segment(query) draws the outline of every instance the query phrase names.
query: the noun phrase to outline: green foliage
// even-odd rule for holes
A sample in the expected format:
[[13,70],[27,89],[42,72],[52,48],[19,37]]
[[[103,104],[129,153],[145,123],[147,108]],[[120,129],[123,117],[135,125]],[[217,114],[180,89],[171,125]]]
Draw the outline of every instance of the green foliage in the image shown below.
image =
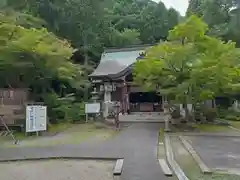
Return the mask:
[[[114,43],[112,44],[108,39],[113,36],[119,37],[119,33],[125,33],[125,29],[134,31],[138,31],[139,35],[138,35],[143,43],[152,43],[160,40],[166,38],[168,30],[169,30],[178,23],[179,14],[173,9],[167,10],[162,2],[156,3],[152,1],[124,0],[119,1],[105,0],[101,1],[87,0],[64,0],[60,1],[40,0],[42,1],[34,0],[29,1],[19,0],[17,4],[12,0],[5,0],[8,2],[6,6],[14,9],[18,11],[28,12],[29,13],[44,20],[47,24],[48,29],[61,37],[69,39],[75,47],[79,47],[86,43],[88,47],[86,47],[92,51],[99,51],[104,46],[108,46],[117,45]],[[131,33],[127,33],[130,35],[123,38],[129,38],[125,44],[117,44],[118,47],[127,45],[136,44],[136,40],[132,41]],[[133,32],[135,38],[136,33]]]
[[189,16],[193,14],[203,18],[204,21],[209,25],[210,29],[208,33],[215,36],[220,37],[225,41],[232,40],[237,43],[238,47],[240,44],[240,29],[239,31],[240,23],[239,19],[240,15],[239,4],[240,6],[239,1],[233,0],[191,0],[188,8],[187,15]]
[[226,120],[235,121],[240,121],[240,117],[238,116],[230,115],[226,115],[228,116],[224,117]]
[[218,117],[222,119],[230,120],[231,121],[240,121],[240,112],[236,112],[236,111],[230,108],[228,109],[218,108]]
[[190,17],[192,15],[197,15],[198,17],[202,17],[204,12],[203,12],[206,1],[207,0],[190,0],[189,3],[189,5],[186,13],[187,17]]
[[53,123],[58,123],[64,121],[72,122],[79,121],[83,121],[85,120],[84,103],[82,103],[76,102],[74,97],[72,97],[60,98],[57,94],[51,93],[44,95],[44,101],[48,106],[48,114],[50,118],[50,122]]
[[203,113],[203,114],[208,122],[212,122],[216,119],[217,115],[217,110],[214,108],[208,108],[210,107],[206,108],[205,106]]
[[235,43],[229,42],[225,43],[217,38],[211,37],[206,34],[208,28],[207,25],[195,16],[191,16],[184,22],[178,25],[172,30],[169,33],[168,41],[155,46],[148,50],[144,59],[137,62],[134,70],[135,82],[140,85],[145,87],[150,90],[156,90],[171,99],[171,98],[185,104],[186,103],[190,103],[194,104],[197,102],[215,98],[220,95],[233,94],[239,89],[239,83],[240,75],[239,67],[240,63],[239,61],[240,57],[239,50],[235,48]]
[[[32,94],[33,100],[42,101],[48,106],[50,121],[53,122],[59,119],[76,119],[76,112],[72,112],[77,104],[72,105],[73,101],[60,101],[57,99],[67,93],[67,91],[74,91],[77,87],[82,78],[81,71],[81,67],[72,63],[70,59],[74,50],[67,41],[57,38],[54,34],[50,33],[44,28],[39,29],[31,28],[27,28],[14,23],[8,20],[12,17],[8,17],[4,14],[0,14],[3,21],[0,25],[0,79],[1,87],[14,88],[30,88]],[[58,95],[53,93],[54,92],[58,93]]]
[[0,46],[1,72],[1,78],[2,86],[19,87],[28,87],[35,83],[43,83],[46,81],[50,81],[56,77],[62,80],[72,82],[77,75],[78,71],[78,67],[71,63],[69,59],[73,51],[73,50],[68,42],[59,39],[51,33],[48,33],[46,29],[40,29],[38,30],[33,28],[29,29],[24,28],[24,27],[9,23],[2,23],[0,26],[0,36],[1,42]]
[[[124,0],[105,0],[101,1],[89,0],[64,0],[60,1],[50,0],[17,0],[5,0],[0,3],[0,77],[1,87],[26,88],[30,88],[33,100],[38,101],[44,101],[49,107],[50,120],[56,123],[59,119],[72,120],[76,120],[82,115],[81,104],[83,93],[90,86],[87,76],[94,68],[97,64],[101,53],[104,47],[114,46],[117,47],[124,47],[132,45],[157,42],[161,39],[166,39],[169,30],[178,23],[179,14],[173,9],[166,9],[163,3],[156,3],[152,1]],[[67,94],[73,93],[75,100],[67,100]],[[78,55],[71,58],[73,53]],[[80,65],[72,63],[77,61]]]
[[110,35],[109,40],[109,44],[114,47],[122,47],[132,45],[136,45],[141,43],[140,39],[139,38],[140,34],[137,30],[133,29],[125,29],[121,32],[115,29],[111,30],[113,31]]

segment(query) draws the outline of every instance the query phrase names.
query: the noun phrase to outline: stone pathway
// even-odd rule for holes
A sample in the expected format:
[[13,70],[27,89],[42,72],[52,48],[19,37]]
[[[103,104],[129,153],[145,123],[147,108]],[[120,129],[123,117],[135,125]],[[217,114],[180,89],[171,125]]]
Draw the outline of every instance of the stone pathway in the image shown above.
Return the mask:
[[86,158],[109,159],[124,158],[123,172],[120,179],[123,180],[162,180],[167,179],[164,175],[158,163],[157,158],[157,148],[158,136],[159,130],[162,124],[156,123],[151,123],[145,124],[139,123],[141,124],[134,124],[122,132],[116,137],[105,142],[100,144],[87,143],[79,145],[65,145],[50,147],[26,148],[22,147],[18,148],[0,149],[0,160],[16,160],[33,159],[31,158],[38,159],[52,157],[59,157]]

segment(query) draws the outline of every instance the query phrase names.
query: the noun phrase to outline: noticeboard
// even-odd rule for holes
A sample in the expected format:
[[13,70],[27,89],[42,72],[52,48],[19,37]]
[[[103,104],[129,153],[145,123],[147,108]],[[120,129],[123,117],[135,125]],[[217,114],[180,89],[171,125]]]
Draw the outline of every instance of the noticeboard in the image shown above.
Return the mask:
[[46,106],[34,105],[32,106],[27,106],[26,109],[26,132],[34,132],[43,131],[47,130],[47,108]]
[[89,103],[85,104],[85,112],[86,114],[90,114],[99,113],[100,111],[100,103]]

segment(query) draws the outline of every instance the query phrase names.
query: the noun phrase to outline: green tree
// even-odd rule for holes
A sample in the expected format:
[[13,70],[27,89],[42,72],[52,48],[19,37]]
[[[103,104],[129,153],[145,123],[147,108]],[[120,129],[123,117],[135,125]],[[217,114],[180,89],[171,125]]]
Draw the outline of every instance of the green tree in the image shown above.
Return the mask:
[[157,42],[161,39],[166,39],[168,31],[174,27],[178,22],[179,17],[179,13],[173,9],[167,10],[165,6],[162,2],[157,3],[149,0],[145,1],[129,0],[120,0],[112,2],[112,8],[109,8],[107,12],[109,18],[114,28],[121,32],[125,29],[134,29],[139,30],[140,36],[140,40],[144,43],[153,43]]
[[206,1],[207,0],[190,0],[189,3],[189,5],[186,13],[187,17],[190,17],[192,15],[197,15],[198,17],[202,17],[204,13],[204,8]]
[[140,39],[139,38],[140,34],[137,30],[131,29],[125,29],[121,32],[115,29],[113,29],[112,32],[109,37],[109,42],[110,46],[117,47],[123,47],[131,45],[136,45],[141,43]]
[[224,40],[226,41],[231,40],[237,43],[237,47],[238,46],[240,45],[239,33],[240,35],[239,26],[240,22],[239,19],[240,15],[239,6],[239,1],[235,0],[191,0],[188,9],[187,14],[188,16],[192,14],[198,15],[198,16],[203,18],[203,20],[207,23],[209,27],[209,31],[208,34],[213,36],[220,37]]
[[[47,102],[46,98],[48,94],[55,93],[60,97],[72,92],[75,92],[81,83],[83,78],[81,72],[82,70],[80,66],[72,63],[70,59],[74,50],[67,41],[57,38],[54,34],[50,33],[45,29],[25,28],[14,23],[14,21],[10,21],[7,16],[4,21],[0,24],[0,83],[2,88],[29,88],[32,94],[33,100]],[[52,106],[49,103],[49,111],[52,111]],[[5,16],[1,14],[0,18],[4,19]]]
[[[224,95],[234,93],[240,87],[239,84],[240,73],[239,66],[240,64],[239,59],[240,57],[239,50],[235,48],[235,44],[231,42],[225,43],[219,39],[208,36],[206,34],[208,28],[207,25],[195,16],[192,16],[183,23],[178,25],[172,30],[169,33],[168,41],[158,45],[148,50],[145,58],[137,63],[134,70],[134,79],[137,84],[142,85],[146,88],[151,90],[155,90],[171,99],[184,104],[192,104],[214,98],[220,95]],[[189,114],[188,109],[185,108],[187,120]]]
[[[50,0],[31,0],[27,1],[23,0],[16,2],[12,0],[6,0],[8,4],[4,7],[12,8],[18,11],[30,14],[36,17],[43,19],[47,24],[46,26],[48,30],[63,38],[69,39],[73,46],[77,48],[82,47],[87,36],[89,46],[88,49],[96,54],[100,55],[98,51],[101,51],[103,46],[108,47],[112,45],[107,38],[115,36],[115,38],[119,38],[119,34],[115,32],[123,33],[125,29],[136,31],[140,33],[139,37],[142,43],[153,43],[157,42],[161,39],[166,39],[168,30],[172,29],[178,22],[179,14],[173,9],[167,10],[162,2],[158,3],[149,0],[145,1],[131,0],[119,0],[115,1],[109,0],[96,1],[90,0],[64,0],[60,1]],[[130,37],[128,46],[136,43]]]

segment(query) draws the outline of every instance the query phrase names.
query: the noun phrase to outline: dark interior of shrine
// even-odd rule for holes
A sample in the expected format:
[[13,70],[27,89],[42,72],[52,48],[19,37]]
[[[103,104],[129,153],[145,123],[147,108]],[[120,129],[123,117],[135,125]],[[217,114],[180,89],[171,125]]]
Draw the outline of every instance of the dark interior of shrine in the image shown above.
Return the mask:
[[161,103],[162,99],[161,96],[158,95],[154,92],[133,92],[129,94],[129,102],[132,103]]
[[161,96],[157,95],[157,93],[153,92],[133,92],[129,94],[130,112],[158,112],[162,111],[162,105],[161,107],[162,101],[162,100]]

